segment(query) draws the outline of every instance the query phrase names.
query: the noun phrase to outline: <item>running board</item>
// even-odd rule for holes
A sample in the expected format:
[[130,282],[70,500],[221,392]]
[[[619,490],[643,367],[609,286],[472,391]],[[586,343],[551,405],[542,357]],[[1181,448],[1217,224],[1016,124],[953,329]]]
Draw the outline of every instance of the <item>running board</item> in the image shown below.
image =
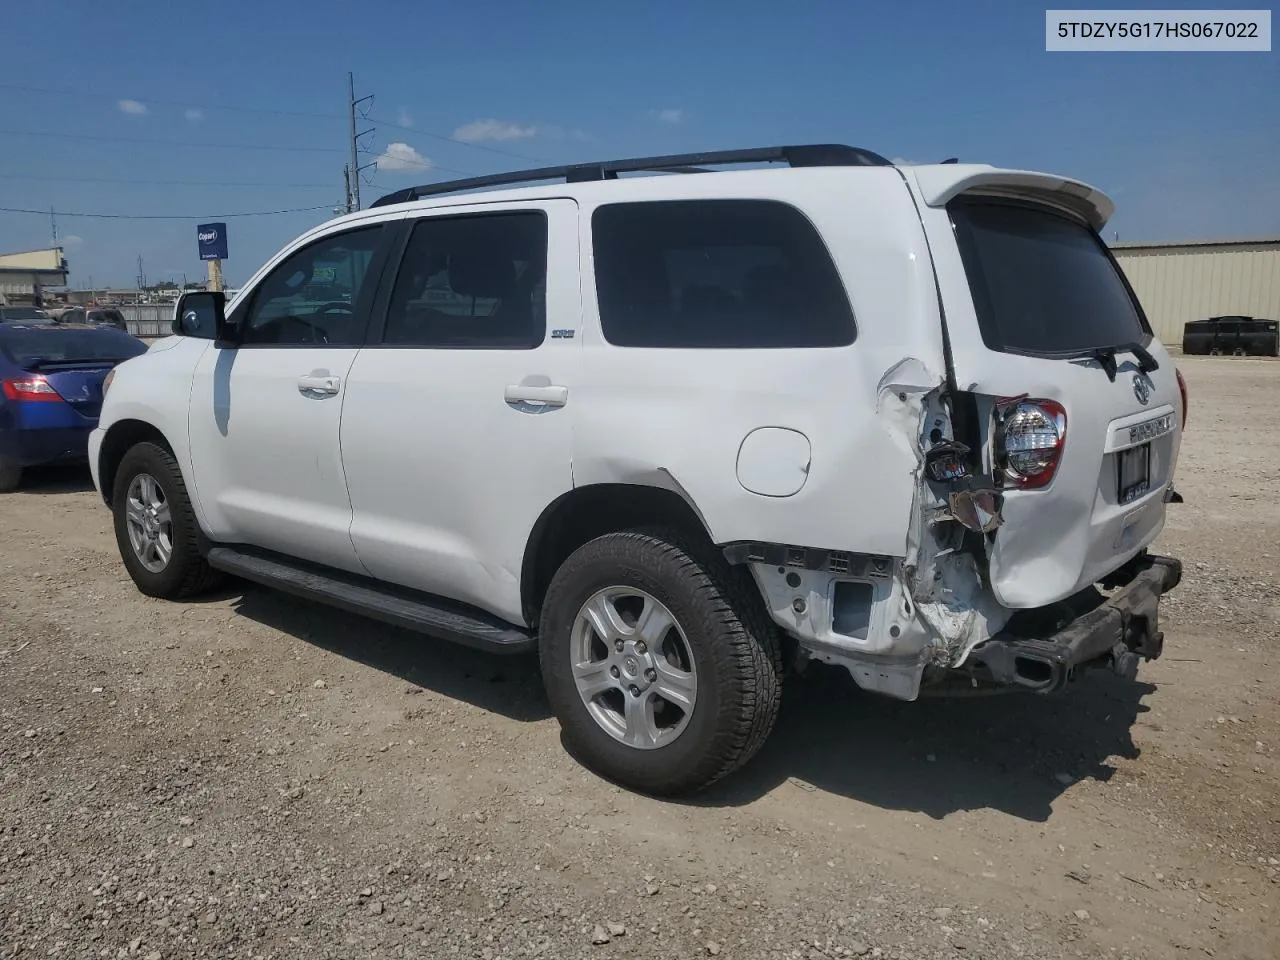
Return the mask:
[[521,654],[534,650],[537,641],[529,633],[488,614],[439,598],[283,558],[270,557],[225,546],[216,546],[208,550],[206,559],[210,566],[247,580],[403,628],[485,651],[503,654]]

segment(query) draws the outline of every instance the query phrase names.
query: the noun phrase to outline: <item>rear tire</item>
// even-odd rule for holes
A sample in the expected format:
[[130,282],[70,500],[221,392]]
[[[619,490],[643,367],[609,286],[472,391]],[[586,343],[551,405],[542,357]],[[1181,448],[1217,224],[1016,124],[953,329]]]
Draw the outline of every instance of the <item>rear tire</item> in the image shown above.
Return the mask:
[[0,493],[5,493],[14,491],[19,486],[23,472],[20,466],[0,461]]
[[[777,631],[753,590],[713,549],[675,531],[638,530],[606,534],[577,549],[555,573],[543,604],[540,627],[540,660],[546,692],[570,753],[586,766],[620,784],[654,795],[676,795],[701,789],[741,767],[760,749],[775,723],[781,696],[781,661]],[[605,638],[599,630],[601,603],[609,603],[619,619],[608,621]]]
[[116,472],[112,495],[113,523],[118,547],[125,566],[140,592],[146,595],[166,599],[178,599],[206,591],[222,580],[222,574],[208,566],[199,552],[197,522],[178,464],[170,452],[155,443],[138,443],[125,453]]

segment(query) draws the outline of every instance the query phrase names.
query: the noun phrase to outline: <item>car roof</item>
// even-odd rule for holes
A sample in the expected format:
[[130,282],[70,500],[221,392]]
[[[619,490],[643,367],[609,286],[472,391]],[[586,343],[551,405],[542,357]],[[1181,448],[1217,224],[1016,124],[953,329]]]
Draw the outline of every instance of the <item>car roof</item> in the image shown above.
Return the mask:
[[[922,198],[930,206],[942,206],[961,192],[989,190],[1051,192],[1099,229],[1114,214],[1114,202],[1097,188],[1070,178],[1033,171],[999,168],[986,164],[960,164],[952,159],[934,164],[895,163],[866,149],[838,144],[812,144],[596,162],[509,172],[405,188],[379,198],[370,208],[332,219],[309,233],[383,218],[387,213],[400,214],[465,205],[569,198],[587,204],[626,200],[644,201],[722,195],[730,184],[745,195],[769,191],[788,178],[827,178],[835,169],[852,175],[883,176],[886,169],[913,179]],[[758,167],[762,163],[787,163],[787,167]],[[736,166],[740,169],[711,169],[715,165]],[[758,165],[742,170],[744,164]]]

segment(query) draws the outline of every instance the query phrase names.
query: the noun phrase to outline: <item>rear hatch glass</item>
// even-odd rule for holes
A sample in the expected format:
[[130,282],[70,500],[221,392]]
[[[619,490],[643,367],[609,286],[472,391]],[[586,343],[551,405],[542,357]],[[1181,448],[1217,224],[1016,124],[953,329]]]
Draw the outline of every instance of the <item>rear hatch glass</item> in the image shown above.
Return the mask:
[[957,203],[951,209],[958,245],[966,270],[984,344],[991,350],[1035,356],[1060,357],[1079,355],[1095,349],[1144,342],[1150,333],[1117,266],[1098,239],[1087,227],[1042,208],[990,201]]

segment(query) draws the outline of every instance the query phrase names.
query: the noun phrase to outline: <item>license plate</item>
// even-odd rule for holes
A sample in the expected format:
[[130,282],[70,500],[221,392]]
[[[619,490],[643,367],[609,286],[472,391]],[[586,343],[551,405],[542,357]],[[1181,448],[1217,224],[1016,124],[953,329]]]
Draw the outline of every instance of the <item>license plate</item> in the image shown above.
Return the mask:
[[1150,490],[1150,443],[1119,451],[1117,458],[1118,484],[1118,503],[1123,504],[1128,503],[1140,497]]

